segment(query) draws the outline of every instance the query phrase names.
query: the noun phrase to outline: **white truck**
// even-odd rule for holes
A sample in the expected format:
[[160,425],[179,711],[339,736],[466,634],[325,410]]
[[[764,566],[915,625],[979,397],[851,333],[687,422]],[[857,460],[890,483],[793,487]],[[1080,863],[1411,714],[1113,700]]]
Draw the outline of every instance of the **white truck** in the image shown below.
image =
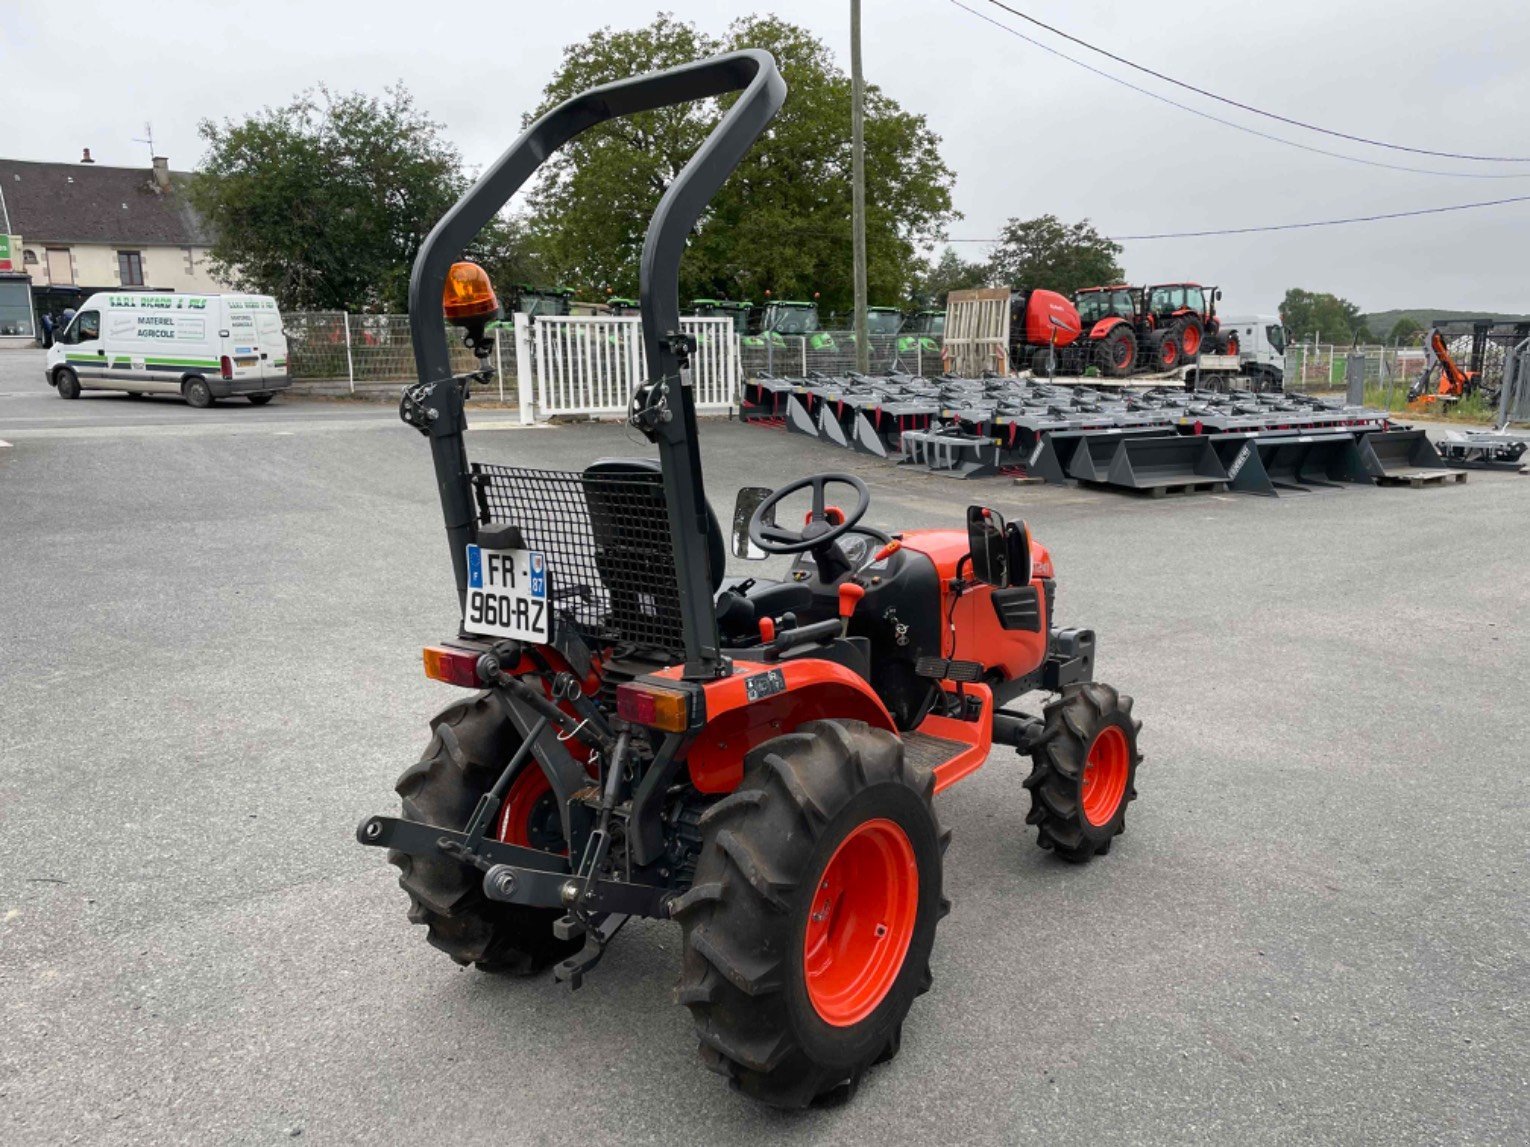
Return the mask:
[[1258,391],[1283,389],[1285,369],[1286,332],[1278,315],[1251,315],[1247,316],[1221,316],[1221,331],[1226,334],[1237,334],[1241,374],[1249,378],[1249,388]]
[[209,407],[219,398],[242,396],[257,406],[270,401],[274,394],[291,386],[287,340],[276,302],[269,296],[241,294],[194,294],[103,292],[89,296],[47,353],[47,380],[64,399],[78,398],[83,390],[113,390],[135,395],[159,393],[179,395],[194,407]]

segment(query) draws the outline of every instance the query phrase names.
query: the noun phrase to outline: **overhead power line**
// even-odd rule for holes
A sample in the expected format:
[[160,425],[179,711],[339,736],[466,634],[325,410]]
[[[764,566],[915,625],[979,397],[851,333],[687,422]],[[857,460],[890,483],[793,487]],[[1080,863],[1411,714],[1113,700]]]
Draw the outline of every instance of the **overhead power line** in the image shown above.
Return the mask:
[[1183,89],[1244,111],[1306,130],[1370,146],[1420,155],[1477,162],[1510,163],[1530,163],[1530,157],[1491,156],[1426,149],[1382,141],[1359,135],[1327,128],[1265,110],[1212,92],[1135,62],[1061,30],[998,0],[989,0],[990,4],[1052,34],[1135,70]]
[[[1530,201],[1530,194],[1494,200],[1404,211],[1304,222],[1219,229],[1131,235],[1107,236],[1118,242],[1217,236],[1295,230],[1406,218],[1496,206]],[[1003,241],[999,238],[950,238],[940,241],[946,243],[975,243],[996,244]]]
[[1482,179],[1530,179],[1530,173],[1453,172],[1395,164],[1334,151],[1302,143],[1230,120],[1180,102],[1102,70],[1057,49],[957,0],[949,0],[953,5],[975,17],[1018,38],[1027,43],[1110,82],[1187,113],[1256,137],[1311,153],[1375,168],[1440,177]]

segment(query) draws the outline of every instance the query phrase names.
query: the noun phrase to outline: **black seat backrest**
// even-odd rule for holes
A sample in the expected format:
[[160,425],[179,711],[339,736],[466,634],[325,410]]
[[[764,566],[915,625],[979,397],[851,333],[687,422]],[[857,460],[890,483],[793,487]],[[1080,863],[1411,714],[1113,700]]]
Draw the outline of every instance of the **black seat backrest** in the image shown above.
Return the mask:
[[[586,477],[619,477],[636,474],[661,474],[661,466],[655,458],[612,458],[598,460],[582,471]],[[708,501],[707,508],[707,541],[709,570],[712,590],[714,594],[721,588],[726,569],[726,542],[716,515]],[[609,519],[604,524],[620,534],[622,521],[627,511],[603,500],[597,483],[587,485],[587,498],[590,502],[592,525],[596,525],[595,518],[598,512]],[[661,485],[655,482],[650,509],[656,514],[663,513],[667,525],[667,506]],[[665,561],[672,561],[670,550],[665,551]],[[603,509],[597,509],[597,503],[604,503]],[[594,498],[589,494],[592,489],[596,490]]]

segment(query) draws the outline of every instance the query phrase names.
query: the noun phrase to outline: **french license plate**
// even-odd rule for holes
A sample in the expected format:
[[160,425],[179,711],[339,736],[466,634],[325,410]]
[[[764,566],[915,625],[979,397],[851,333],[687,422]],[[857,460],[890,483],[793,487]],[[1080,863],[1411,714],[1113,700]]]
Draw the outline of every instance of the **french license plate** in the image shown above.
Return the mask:
[[236,365],[240,367],[249,367],[257,365],[260,360],[256,357],[239,357],[234,360]]
[[504,637],[545,644],[550,642],[550,615],[547,598],[547,568],[544,553],[522,549],[491,550],[470,544],[467,548],[468,586],[464,615],[464,630],[475,634]]

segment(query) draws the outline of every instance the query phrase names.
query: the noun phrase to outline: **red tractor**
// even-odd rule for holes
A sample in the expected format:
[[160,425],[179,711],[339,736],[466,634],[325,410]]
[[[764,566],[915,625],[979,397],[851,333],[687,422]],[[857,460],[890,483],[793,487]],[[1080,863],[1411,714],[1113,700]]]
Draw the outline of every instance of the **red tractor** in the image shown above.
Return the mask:
[[1121,284],[1081,289],[1073,297],[1086,334],[1079,344],[1080,357],[1093,360],[1080,365],[1095,365],[1108,377],[1121,377],[1145,371],[1165,372],[1194,362],[1205,349],[1217,353],[1237,353],[1236,336],[1222,336],[1214,307],[1221,290],[1185,283],[1137,287]]
[[[1028,817],[1042,846],[1075,863],[1106,852],[1123,827],[1140,760],[1131,699],[1094,679],[1094,633],[1056,625],[1053,556],[1019,524],[975,505],[955,528],[882,532],[863,523],[871,495],[852,474],[817,474],[742,494],[733,519],[735,548],[792,557],[783,579],[726,577],[724,533],[705,496],[690,371],[694,341],[681,332],[677,273],[687,237],[709,201],[780,107],[787,89],[767,52],[741,51],[586,91],[543,115],[431,231],[414,265],[409,303],[418,377],[401,400],[400,417],[429,438],[462,615],[460,632],[424,652],[426,675],[467,691],[435,717],[425,754],[398,779],[402,815],[365,817],[357,840],[390,851],[415,924],[456,963],[522,975],[548,968],[576,988],[629,917],[677,921],[682,934],[677,1000],[692,1011],[702,1062],[760,1101],[790,1108],[852,1090],[868,1068],[897,1054],[912,1002],[929,989],[936,927],[949,910],[942,872],[949,835],[936,817],[935,794],[979,769],[997,747],[1030,760]],[[463,435],[468,388],[487,379],[497,301],[481,267],[453,261],[558,146],[603,120],[741,91],[663,197],[645,235],[638,293],[647,373],[628,416],[656,454],[554,471],[468,461]],[[484,369],[453,376],[443,319],[457,325]],[[1014,707],[1027,694],[1045,698],[1039,717]],[[786,515],[792,497],[807,503],[804,517]]]

